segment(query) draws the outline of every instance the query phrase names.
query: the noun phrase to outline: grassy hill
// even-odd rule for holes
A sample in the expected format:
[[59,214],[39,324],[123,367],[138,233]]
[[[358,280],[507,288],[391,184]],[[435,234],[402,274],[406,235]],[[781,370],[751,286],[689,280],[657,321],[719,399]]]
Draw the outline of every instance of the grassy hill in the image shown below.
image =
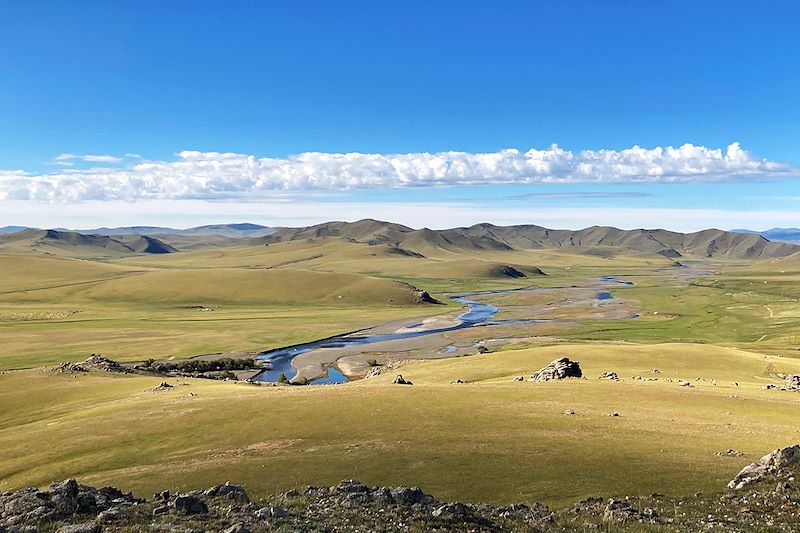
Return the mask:
[[67,231],[29,229],[0,236],[0,253],[28,253],[33,252],[51,255],[86,258],[107,258],[118,257],[131,254],[163,254],[175,252],[176,249],[152,237],[137,235],[130,235],[114,238],[103,235],[88,235]]
[[[163,487],[202,488],[225,479],[243,483],[251,490],[267,494],[307,484],[332,484],[341,479],[357,478],[371,484],[418,484],[446,499],[499,503],[543,501],[557,506],[596,494],[619,496],[656,492],[678,495],[717,491],[741,468],[775,447],[796,442],[799,417],[794,394],[761,388],[776,379],[773,372],[800,371],[799,361],[720,347],[678,344],[635,346],[620,344],[567,344],[406,365],[398,371],[415,383],[409,387],[390,384],[396,372],[344,386],[320,387],[261,387],[183,378],[171,391],[152,392],[161,378],[102,374],[75,376],[33,370],[0,375],[0,490],[74,476],[97,485],[110,483],[146,496]],[[580,361],[587,379],[555,383],[513,382],[514,375],[527,375],[563,354]],[[601,371],[618,371],[620,382],[595,379]],[[716,455],[731,448],[742,452],[741,456]],[[652,382],[627,379],[635,375],[658,378]],[[43,441],[58,443],[58,447],[30,446]],[[692,387],[677,386],[678,378],[692,382]],[[470,383],[451,384],[457,378]]]

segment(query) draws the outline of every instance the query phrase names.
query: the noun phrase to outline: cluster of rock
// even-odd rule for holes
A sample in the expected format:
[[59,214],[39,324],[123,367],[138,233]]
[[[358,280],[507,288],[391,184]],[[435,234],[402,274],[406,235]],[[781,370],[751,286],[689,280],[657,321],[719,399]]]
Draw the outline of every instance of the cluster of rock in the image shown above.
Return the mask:
[[790,466],[796,464],[800,459],[800,445],[797,445],[775,450],[764,456],[758,461],[745,467],[737,474],[735,478],[728,483],[728,488],[737,490],[762,480],[768,476],[776,474]]
[[794,391],[800,391],[800,375],[792,374],[784,376],[785,381],[784,385],[780,386],[773,384],[768,384],[764,386],[764,389],[769,390]]
[[79,484],[74,480],[51,484],[49,489],[44,491],[34,488],[24,488],[15,492],[0,494],[0,531],[36,531],[35,526],[51,522],[71,521],[77,517],[73,526],[90,520],[93,528],[75,529],[71,531],[99,531],[102,524],[114,521],[121,513],[121,509],[140,503],[129,493],[124,493],[118,489],[111,487],[95,488]]
[[556,380],[560,380],[568,378],[582,378],[582,372],[578,361],[571,361],[568,357],[563,357],[555,360],[535,373],[530,377],[531,381],[542,382]]
[[64,362],[53,368],[53,372],[58,373],[84,373],[93,370],[112,372],[126,373],[130,370],[117,362],[97,354],[93,354],[85,360],[79,363]]
[[602,372],[598,377],[598,379],[605,380],[609,380],[618,381],[619,379],[618,375],[616,372],[610,371],[605,371],[607,372]]
[[241,533],[282,530],[291,531],[389,531],[408,529],[446,531],[492,531],[516,529],[515,524],[536,528],[549,522],[551,511],[543,505],[528,506],[520,504],[504,507],[438,501],[417,487],[370,487],[353,480],[343,481],[332,487],[309,487],[301,491],[290,491],[276,497],[265,506],[252,501],[243,487],[229,483],[187,493],[159,492],[150,501],[138,500],[113,488],[94,489],[69,480],[62,483],[54,484],[46,491],[30,488],[0,495],[0,530],[4,533],[35,532],[39,529],[61,533],[98,533],[102,531],[219,531],[227,533]]
[[800,514],[800,491],[795,485],[795,470],[800,464],[799,445],[776,450],[743,469],[731,482],[726,493],[671,499],[655,493],[649,496],[605,499],[590,498],[556,512],[541,504],[500,506],[440,501],[417,487],[371,487],[354,480],[343,481],[332,487],[308,487],[300,491],[292,490],[258,503],[252,500],[243,487],[227,483],[204,490],[182,493],[166,491],[155,494],[150,501],[140,500],[113,487],[93,488],[69,480],[51,485],[47,490],[28,488],[0,495],[0,533],[30,533],[41,531],[64,533],[98,533],[102,531],[136,531],[254,533],[265,531],[427,531],[450,532],[621,530],[694,531],[712,529],[716,531],[797,531]]

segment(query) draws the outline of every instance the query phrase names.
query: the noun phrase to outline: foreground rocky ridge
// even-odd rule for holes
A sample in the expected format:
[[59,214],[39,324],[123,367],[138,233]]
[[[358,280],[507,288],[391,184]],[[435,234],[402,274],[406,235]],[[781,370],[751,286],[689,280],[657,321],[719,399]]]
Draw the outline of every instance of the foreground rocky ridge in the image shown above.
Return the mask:
[[138,499],[113,487],[94,488],[69,480],[53,484],[46,490],[31,488],[0,494],[0,533],[30,532],[91,533],[122,531],[200,532],[211,531],[234,533],[269,531],[465,531],[473,532],[512,531],[528,532],[539,531],[631,530],[640,531],[800,531],[800,489],[795,482],[795,470],[800,462],[800,445],[774,451],[742,470],[722,494],[675,499],[656,494],[645,497],[617,499],[590,498],[556,512],[541,504],[500,506],[441,502],[416,487],[370,487],[353,480],[343,481],[332,487],[308,487],[300,491],[290,491],[256,503],[243,487],[228,483],[189,493],[159,492],[149,500]]

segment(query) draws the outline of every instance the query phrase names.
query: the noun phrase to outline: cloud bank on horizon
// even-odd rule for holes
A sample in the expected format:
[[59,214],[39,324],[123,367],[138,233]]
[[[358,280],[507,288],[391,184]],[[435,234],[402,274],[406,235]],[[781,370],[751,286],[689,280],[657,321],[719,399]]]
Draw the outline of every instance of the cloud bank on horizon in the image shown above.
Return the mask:
[[525,151],[506,149],[491,153],[450,152],[394,154],[334,153],[309,152],[282,158],[263,158],[237,153],[181,151],[173,162],[144,160],[134,153],[126,156],[61,154],[54,159],[55,163],[125,163],[136,159],[135,165],[113,167],[69,168],[50,173],[36,174],[22,170],[0,171],[0,200],[17,200],[56,203],[91,201],[178,199],[244,199],[277,191],[303,191],[515,184],[578,183],[664,183],[721,182],[771,179],[796,176],[796,170],[788,164],[754,157],[734,141],[725,150],[689,144],[648,149],[637,146],[622,150],[586,150],[575,152],[554,145],[544,150],[532,149]]

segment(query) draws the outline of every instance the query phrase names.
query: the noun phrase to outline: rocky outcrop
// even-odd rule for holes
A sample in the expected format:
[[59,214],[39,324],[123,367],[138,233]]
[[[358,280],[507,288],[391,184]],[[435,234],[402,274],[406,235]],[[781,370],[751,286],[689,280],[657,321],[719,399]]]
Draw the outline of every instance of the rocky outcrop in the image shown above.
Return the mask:
[[130,370],[119,363],[97,354],[93,354],[85,360],[79,363],[64,362],[53,368],[53,373],[84,373],[93,370],[111,372],[128,373]]
[[568,357],[563,357],[555,360],[535,373],[531,377],[531,381],[543,382],[547,381],[558,380],[569,378],[579,378],[583,376],[578,361],[571,361]]
[[0,531],[37,531],[42,526],[48,531],[75,533],[107,531],[223,531],[233,533],[265,531],[390,531],[403,530],[426,531],[475,531],[484,532],[524,528],[534,530],[549,520],[550,510],[539,503],[531,507],[521,504],[505,507],[438,501],[418,487],[371,487],[355,480],[345,480],[331,487],[308,487],[301,491],[292,490],[271,499],[266,505],[258,505],[251,501],[243,487],[228,483],[189,493],[158,492],[150,501],[138,500],[115,489],[93,489],[69,480],[52,486],[46,491],[30,488],[0,495]]
[[271,531],[331,531],[348,532],[385,531],[488,532],[579,531],[658,531],[671,532],[700,531],[797,531],[797,503],[800,499],[800,489],[794,481],[799,462],[800,446],[778,449],[742,471],[731,488],[746,480],[747,489],[704,495],[700,493],[686,498],[672,498],[656,493],[646,496],[605,499],[594,496],[555,512],[540,503],[499,506],[438,500],[418,487],[369,486],[355,480],[345,480],[331,487],[309,487],[269,496],[255,504],[242,486],[226,483],[202,491],[176,492],[165,491],[155,494],[150,501],[140,500],[113,487],[95,488],[82,485],[73,480],[52,484],[48,489],[26,488],[0,495],[0,533],[64,532],[71,533],[129,532],[134,531],[256,533]]
[[616,372],[610,371],[605,371],[607,372],[602,372],[598,377],[598,379],[605,380],[609,380],[618,381],[619,379],[618,375]]
[[745,467],[737,474],[735,478],[728,483],[728,488],[738,490],[749,485],[756,483],[771,475],[775,475],[784,469],[799,462],[800,460],[800,445],[796,445],[788,447],[777,449],[764,456],[758,461]]
[[81,515],[100,515],[116,508],[133,505],[136,501],[130,493],[125,493],[113,487],[96,488],[78,484],[75,480],[70,479],[60,483],[54,483],[45,492],[35,488],[25,488],[15,492],[0,495],[0,529],[12,527],[58,521]]
[[412,381],[407,380],[401,375],[397,375],[395,379],[393,380],[393,384],[406,385],[413,385]]

